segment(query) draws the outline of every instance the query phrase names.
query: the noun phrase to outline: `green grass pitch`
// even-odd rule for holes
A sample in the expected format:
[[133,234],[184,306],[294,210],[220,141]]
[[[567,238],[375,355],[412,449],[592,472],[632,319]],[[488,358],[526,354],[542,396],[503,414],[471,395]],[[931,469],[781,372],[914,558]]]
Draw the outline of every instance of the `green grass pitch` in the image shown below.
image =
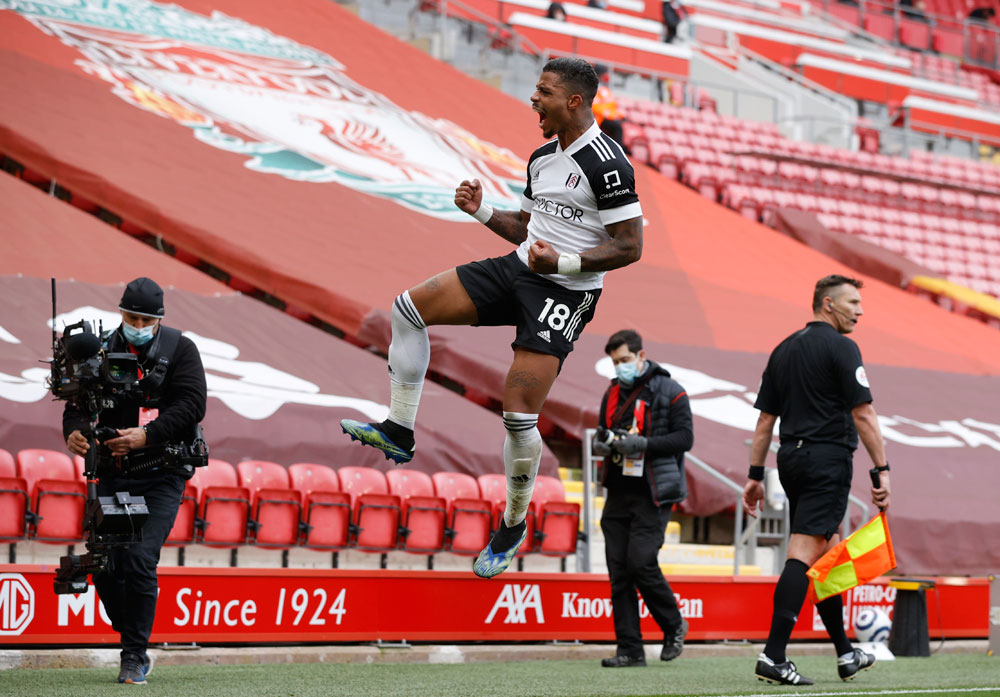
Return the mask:
[[777,687],[760,682],[753,676],[753,658],[682,658],[670,663],[652,662],[645,668],[603,669],[597,661],[547,661],[434,665],[424,664],[331,664],[309,663],[227,666],[156,666],[145,687],[115,684],[115,669],[24,669],[0,671],[0,694],[21,697],[120,696],[125,692],[139,692],[144,695],[196,695],[200,697],[330,697],[334,696],[371,697],[582,697],[671,695],[740,696],[778,694],[931,696],[956,695],[1000,697],[1000,658],[965,654],[900,659],[881,663],[847,684],[837,678],[834,657],[793,657],[801,673],[817,681],[814,687]]

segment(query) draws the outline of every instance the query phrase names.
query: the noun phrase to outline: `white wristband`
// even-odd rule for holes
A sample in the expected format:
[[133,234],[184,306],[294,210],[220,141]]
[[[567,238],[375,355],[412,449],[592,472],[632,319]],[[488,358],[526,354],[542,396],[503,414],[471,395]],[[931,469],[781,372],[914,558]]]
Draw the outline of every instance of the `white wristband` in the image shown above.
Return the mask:
[[486,224],[492,218],[494,211],[493,207],[483,201],[476,212],[472,214],[475,219],[481,223]]
[[559,274],[577,274],[581,272],[581,257],[579,254],[563,253],[559,255],[557,266],[557,270]]

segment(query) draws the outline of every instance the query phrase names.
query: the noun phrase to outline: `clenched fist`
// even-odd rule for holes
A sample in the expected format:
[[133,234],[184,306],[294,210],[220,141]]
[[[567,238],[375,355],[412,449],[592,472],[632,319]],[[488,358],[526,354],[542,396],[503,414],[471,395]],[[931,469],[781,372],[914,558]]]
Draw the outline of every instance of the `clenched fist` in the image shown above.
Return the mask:
[[471,215],[475,214],[482,202],[482,186],[478,179],[474,179],[471,181],[463,180],[456,190],[454,201],[455,205],[461,210]]
[[551,274],[558,272],[558,265],[559,255],[553,247],[544,241],[538,240],[529,247],[529,268],[536,273]]

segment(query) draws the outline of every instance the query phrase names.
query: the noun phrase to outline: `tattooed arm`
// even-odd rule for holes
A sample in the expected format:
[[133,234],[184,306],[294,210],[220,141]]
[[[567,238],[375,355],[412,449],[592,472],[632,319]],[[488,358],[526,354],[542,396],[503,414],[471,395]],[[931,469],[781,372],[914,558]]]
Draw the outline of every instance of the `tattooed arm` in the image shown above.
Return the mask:
[[[504,211],[494,210],[492,216],[484,224],[490,229],[504,239],[518,246],[527,236],[527,225],[531,215],[523,211]],[[456,190],[454,202],[457,207],[470,215],[475,215],[482,204],[482,187],[479,181],[475,179],[471,181],[463,181]]]

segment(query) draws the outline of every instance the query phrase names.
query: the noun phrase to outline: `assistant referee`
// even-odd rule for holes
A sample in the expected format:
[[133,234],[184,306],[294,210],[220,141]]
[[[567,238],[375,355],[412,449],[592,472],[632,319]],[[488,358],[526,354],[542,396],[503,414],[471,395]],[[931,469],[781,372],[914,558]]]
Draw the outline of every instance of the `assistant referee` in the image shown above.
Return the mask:
[[[879,472],[880,486],[872,489],[872,500],[882,511],[889,507],[889,467],[866,373],[858,347],[847,335],[853,331],[863,313],[861,306],[861,280],[832,274],[817,281],[813,297],[814,320],[779,344],[770,356],[755,405],[761,411],[752,441],[749,476],[743,495],[744,510],[753,517],[764,495],[764,465],[776,420],[780,417],[780,447],[777,455],[779,478],[788,497],[791,529],[786,563],[775,589],[772,622],[767,642],[755,668],[758,678],[775,684],[808,685],[814,682],[799,674],[784,652],[808,591],[807,569],[840,540],[838,530],[846,512],[853,471],[852,458],[859,436]],[[837,594],[815,605],[838,654],[838,675],[845,681],[873,665],[875,657],[851,646],[844,629],[842,596]]]

